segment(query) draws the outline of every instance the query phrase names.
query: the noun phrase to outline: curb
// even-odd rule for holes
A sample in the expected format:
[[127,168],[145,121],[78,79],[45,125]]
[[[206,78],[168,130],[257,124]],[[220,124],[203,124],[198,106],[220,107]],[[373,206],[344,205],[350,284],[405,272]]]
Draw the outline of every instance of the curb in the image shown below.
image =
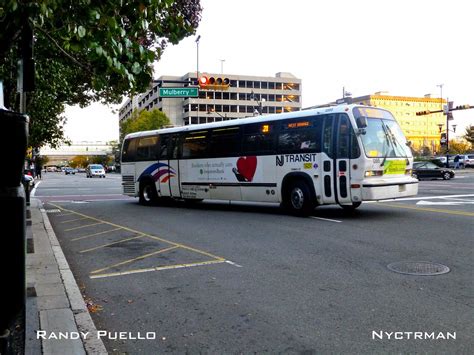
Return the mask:
[[52,248],[54,256],[57,262],[59,270],[63,283],[77,327],[80,332],[89,332],[89,336],[82,340],[84,348],[88,354],[106,354],[108,353],[102,341],[97,335],[97,330],[84,301],[80,290],[78,286],[52,227],[46,212],[42,206],[42,202],[35,198],[33,198],[42,215],[44,226]]

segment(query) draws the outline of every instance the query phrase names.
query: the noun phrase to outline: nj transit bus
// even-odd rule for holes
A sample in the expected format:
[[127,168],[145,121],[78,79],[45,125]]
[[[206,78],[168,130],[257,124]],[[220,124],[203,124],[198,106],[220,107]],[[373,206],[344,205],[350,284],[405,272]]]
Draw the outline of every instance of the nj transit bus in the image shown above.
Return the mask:
[[419,181],[411,176],[413,158],[403,133],[392,114],[383,109],[358,105],[341,105],[330,107],[211,123],[132,133],[126,136],[123,143],[121,161],[123,194],[138,197],[141,204],[150,205],[164,198],[170,198],[188,201],[199,201],[206,199],[250,201],[279,203],[295,215],[309,215],[316,206],[337,204],[348,211],[359,207],[363,201],[373,201],[398,198],[416,195]]

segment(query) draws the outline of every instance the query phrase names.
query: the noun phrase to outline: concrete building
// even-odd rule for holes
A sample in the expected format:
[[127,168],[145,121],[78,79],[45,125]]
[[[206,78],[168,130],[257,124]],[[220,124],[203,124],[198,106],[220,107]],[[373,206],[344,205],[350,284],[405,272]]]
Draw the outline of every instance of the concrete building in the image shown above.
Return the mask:
[[394,96],[390,95],[386,92],[376,92],[375,94],[356,97],[352,98],[353,103],[359,103],[387,109],[393,114],[406,136],[412,147],[416,150],[420,150],[427,146],[432,153],[440,151],[440,132],[439,125],[442,124],[443,133],[446,127],[446,117],[442,112],[428,115],[417,116],[416,112],[429,110],[430,111],[442,110],[443,106],[447,103],[445,99],[437,98],[433,97],[429,94],[422,97]]
[[288,112],[301,110],[301,95],[302,81],[289,73],[281,72],[272,77],[203,73],[199,76],[226,78],[230,79],[230,87],[226,90],[207,90],[199,89],[199,96],[195,98],[165,98],[159,96],[159,87],[195,87],[196,85],[181,83],[186,82],[196,83],[196,73],[188,73],[181,77],[175,76],[163,76],[156,80],[150,90],[132,99],[128,99],[119,111],[119,118],[121,122],[130,118],[133,110],[147,110],[158,109],[164,112],[170,119],[172,124],[177,126],[235,119],[257,115],[260,111],[265,114]]

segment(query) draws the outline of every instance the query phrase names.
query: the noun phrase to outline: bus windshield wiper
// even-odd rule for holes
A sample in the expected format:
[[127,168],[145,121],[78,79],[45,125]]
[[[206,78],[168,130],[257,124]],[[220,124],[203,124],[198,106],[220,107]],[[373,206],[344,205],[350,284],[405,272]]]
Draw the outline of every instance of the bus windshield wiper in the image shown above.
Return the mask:
[[390,140],[388,131],[388,128],[383,121],[384,120],[381,120],[382,124],[382,127],[384,131],[385,139],[383,147],[385,147],[386,142],[388,143],[387,146],[387,150],[384,155],[383,159],[380,166],[384,166],[384,165],[389,153],[390,144]]
[[403,157],[407,158],[407,155],[405,150],[398,140],[395,135],[391,130],[389,126],[387,124],[386,129],[389,133],[391,137],[392,141],[394,147],[398,145],[402,150]]

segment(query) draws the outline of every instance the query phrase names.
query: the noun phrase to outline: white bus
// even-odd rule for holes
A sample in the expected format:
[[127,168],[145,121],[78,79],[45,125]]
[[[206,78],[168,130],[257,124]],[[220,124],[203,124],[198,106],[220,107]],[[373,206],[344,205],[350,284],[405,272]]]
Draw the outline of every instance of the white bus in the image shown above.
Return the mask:
[[373,201],[417,195],[418,180],[411,176],[413,158],[405,137],[396,121],[390,112],[379,108],[356,105],[339,105],[295,112],[133,133],[126,136],[123,143],[121,163],[123,194],[140,198],[139,202],[146,205],[152,204],[162,198],[171,198],[189,201],[199,201],[205,199],[251,201],[280,203],[295,215],[308,215],[316,206],[336,204],[350,210],[359,207],[362,201]]

